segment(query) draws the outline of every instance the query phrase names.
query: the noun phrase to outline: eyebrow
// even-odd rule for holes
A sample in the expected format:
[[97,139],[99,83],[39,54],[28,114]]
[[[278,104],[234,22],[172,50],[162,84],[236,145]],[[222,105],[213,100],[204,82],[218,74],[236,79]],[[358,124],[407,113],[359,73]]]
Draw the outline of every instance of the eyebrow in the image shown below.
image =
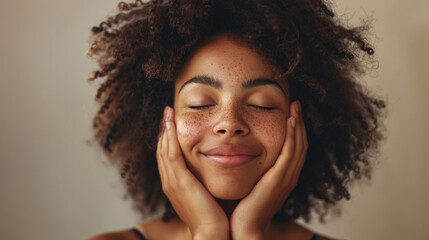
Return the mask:
[[[185,82],[180,88],[178,93],[187,85],[193,83],[208,85],[217,89],[222,89],[222,84],[218,79],[204,75],[200,75],[192,78]],[[266,78],[253,78],[241,84],[243,89],[248,89],[260,86],[267,85],[272,85],[280,89],[284,94],[285,95],[287,95],[283,88],[281,87],[279,83],[278,83],[272,79]]]

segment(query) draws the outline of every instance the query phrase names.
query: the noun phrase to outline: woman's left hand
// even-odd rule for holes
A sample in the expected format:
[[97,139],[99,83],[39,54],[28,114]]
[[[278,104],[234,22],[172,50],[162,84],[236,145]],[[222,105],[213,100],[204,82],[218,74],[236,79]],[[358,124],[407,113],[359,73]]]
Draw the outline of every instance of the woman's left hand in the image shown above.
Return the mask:
[[[230,226],[231,236],[233,240],[250,239],[264,239],[264,233],[272,217],[278,210],[289,195],[291,191],[295,188],[305,160],[308,147],[306,132],[299,104],[295,101],[292,105],[291,117],[287,121],[287,130],[285,142],[275,164],[265,173],[252,190],[246,197],[242,199],[233,212],[230,219]],[[295,129],[291,124],[295,118]]]

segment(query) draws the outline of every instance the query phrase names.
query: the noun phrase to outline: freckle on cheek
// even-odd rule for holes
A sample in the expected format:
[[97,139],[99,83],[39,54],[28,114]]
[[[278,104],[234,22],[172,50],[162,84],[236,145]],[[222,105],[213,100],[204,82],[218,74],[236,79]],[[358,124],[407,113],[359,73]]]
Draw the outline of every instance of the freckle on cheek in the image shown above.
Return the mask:
[[200,120],[197,118],[187,118],[189,119],[185,119],[182,121],[180,123],[177,130],[179,135],[180,135],[185,138],[188,138],[197,136],[201,131],[202,126],[201,125],[201,120]]
[[285,135],[286,127],[281,125],[282,124],[286,124],[281,121],[273,120],[265,120],[263,123],[255,124],[254,127],[259,128],[258,133],[265,137],[269,138],[270,139],[275,143],[277,143],[280,139],[282,140]]

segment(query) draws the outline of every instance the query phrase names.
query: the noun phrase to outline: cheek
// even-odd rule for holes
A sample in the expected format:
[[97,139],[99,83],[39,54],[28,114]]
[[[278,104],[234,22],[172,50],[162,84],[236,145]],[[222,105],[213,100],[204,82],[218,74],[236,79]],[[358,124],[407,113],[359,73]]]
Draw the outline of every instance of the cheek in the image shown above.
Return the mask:
[[180,144],[184,151],[188,150],[186,148],[193,144],[201,138],[206,127],[204,123],[208,121],[204,117],[196,114],[185,114],[187,113],[176,116],[177,136]]
[[262,141],[266,148],[268,156],[272,156],[274,155],[276,156],[279,154],[284,142],[286,134],[286,118],[283,116],[268,116],[257,120],[253,125],[254,133]]

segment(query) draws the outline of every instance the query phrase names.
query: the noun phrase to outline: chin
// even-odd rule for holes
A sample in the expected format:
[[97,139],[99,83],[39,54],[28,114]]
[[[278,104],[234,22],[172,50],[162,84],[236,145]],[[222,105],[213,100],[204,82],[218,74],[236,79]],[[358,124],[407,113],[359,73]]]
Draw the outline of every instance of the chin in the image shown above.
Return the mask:
[[244,198],[249,192],[244,193],[240,192],[231,192],[227,193],[221,192],[219,193],[210,191],[210,192],[213,196],[214,197],[218,199],[227,200],[238,200]]
[[253,184],[244,183],[237,183],[235,184],[230,182],[224,181],[217,181],[217,182],[205,184],[207,189],[215,198],[225,200],[236,200],[241,199],[247,196],[251,191],[253,187]]

